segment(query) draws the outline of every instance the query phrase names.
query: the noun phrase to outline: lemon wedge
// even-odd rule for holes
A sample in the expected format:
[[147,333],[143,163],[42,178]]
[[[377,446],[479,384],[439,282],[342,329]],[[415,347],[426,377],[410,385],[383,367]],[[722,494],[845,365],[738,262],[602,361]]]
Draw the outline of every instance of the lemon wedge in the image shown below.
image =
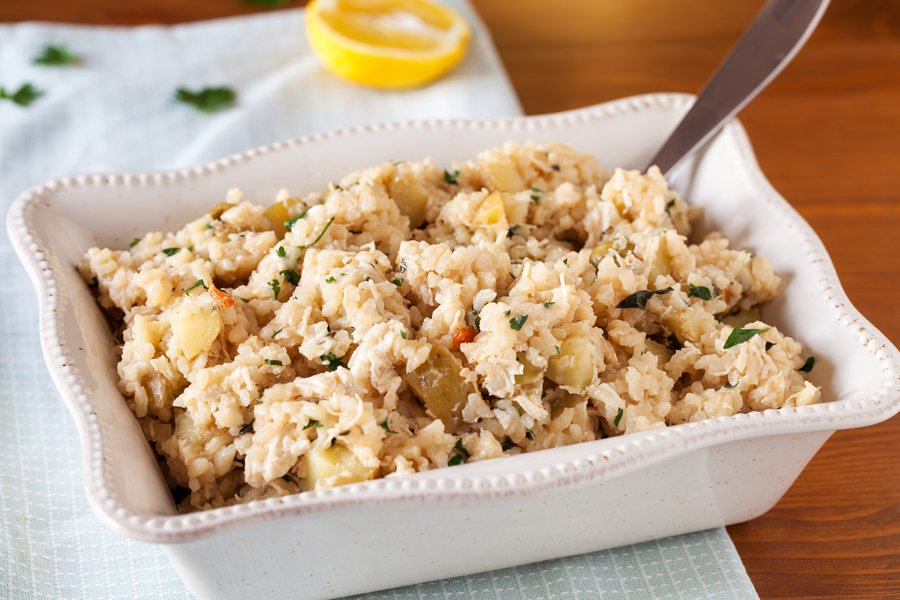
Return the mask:
[[314,0],[307,5],[306,22],[308,36],[312,47],[331,71],[342,78],[381,88],[401,89],[422,85],[444,74],[463,58],[471,35],[471,29],[463,18],[453,10],[424,0]]

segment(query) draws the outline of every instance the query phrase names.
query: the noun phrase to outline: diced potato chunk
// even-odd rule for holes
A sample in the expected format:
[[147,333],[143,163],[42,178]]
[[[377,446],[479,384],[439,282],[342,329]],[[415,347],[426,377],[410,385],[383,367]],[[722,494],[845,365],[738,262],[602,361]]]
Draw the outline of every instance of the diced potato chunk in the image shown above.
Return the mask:
[[667,247],[667,240],[665,236],[660,236],[652,262],[648,280],[652,286],[656,282],[656,278],[662,275],[671,275],[671,268],[670,264],[671,258],[669,255]]
[[429,191],[422,183],[415,181],[396,180],[389,183],[389,195],[394,200],[402,214],[408,217],[412,228],[417,228],[424,222],[427,205],[430,197]]
[[424,403],[425,407],[444,423],[446,429],[452,430],[457,428],[463,423],[462,411],[467,402],[469,386],[461,375],[462,363],[446,348],[439,344],[433,344],[429,356],[424,363],[407,376],[408,384],[417,397]]
[[212,435],[208,434],[202,435],[200,431],[196,426],[192,418],[188,412],[184,411],[175,418],[175,436],[184,442],[196,445],[204,445],[212,439]]
[[732,315],[727,315],[721,318],[721,322],[735,328],[742,328],[751,323],[756,322],[761,320],[759,311],[757,307],[752,307],[752,308],[740,311]]
[[559,354],[550,358],[546,376],[559,385],[581,389],[590,384],[594,376],[593,348],[588,340],[580,336],[574,336],[568,338],[561,344]]
[[186,317],[176,318],[173,323],[173,328],[179,340],[183,354],[190,360],[194,358],[202,352],[208,350],[222,330],[222,319],[218,312],[212,307],[206,307],[197,313],[193,313]]
[[375,479],[378,473],[378,466],[370,467],[362,464],[352,451],[339,443],[328,448],[310,451],[307,455],[307,490],[316,490]]
[[523,373],[516,375],[515,378],[516,384],[521,385],[527,385],[539,379],[543,371],[540,368],[535,366],[529,361],[525,357],[524,353],[519,353],[518,360],[523,366]]
[[499,223],[505,214],[504,205],[501,195],[497,192],[493,192],[483,199],[475,211],[474,223],[477,225],[493,225]]
[[155,347],[157,347],[167,327],[166,322],[150,321],[138,313],[133,320],[132,335],[134,340],[143,343],[149,343]]
[[493,184],[494,189],[501,192],[512,193],[518,192],[525,189],[525,185],[512,162],[509,158],[504,156],[503,159],[487,161],[486,166]]
[[713,316],[701,310],[696,310],[692,308],[684,308],[675,311],[665,318],[664,323],[670,330],[677,334],[678,339],[686,339],[695,343],[699,342],[703,334],[715,331],[716,327]]

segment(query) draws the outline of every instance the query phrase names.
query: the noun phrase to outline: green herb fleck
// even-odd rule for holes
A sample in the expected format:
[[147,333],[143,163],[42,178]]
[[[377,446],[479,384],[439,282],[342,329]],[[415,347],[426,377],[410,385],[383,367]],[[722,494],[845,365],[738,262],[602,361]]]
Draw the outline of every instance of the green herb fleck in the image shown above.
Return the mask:
[[452,175],[448,171],[444,170],[444,182],[453,185],[457,185],[457,178],[460,174],[459,170],[455,170]]
[[207,287],[202,279],[198,279],[195,283],[192,284],[189,288],[185,289],[185,295],[188,296],[192,290],[202,285],[204,289],[208,289],[208,285]]
[[247,423],[248,424],[243,425],[239,433],[241,435],[245,434],[251,431],[253,427],[255,420],[254,418],[251,422]]
[[399,432],[397,432],[390,429],[391,421],[391,420],[388,416],[380,425],[383,429],[389,433],[395,434]]
[[283,327],[276,331],[275,331],[271,337],[273,340],[282,330],[283,332],[284,327]]
[[181,251],[181,248],[167,248],[162,250],[163,253],[168,257],[170,257],[176,254]]
[[454,447],[457,450],[467,458],[469,458],[470,454],[463,445],[462,440],[463,439],[459,438],[456,443]]
[[726,384],[725,383],[724,388],[728,389],[732,389],[736,387],[739,383],[739,381],[732,384]]
[[134,238],[129,247],[132,248],[136,245],[141,241],[141,238]]
[[771,330],[770,326],[769,328],[759,329],[746,329],[736,328],[732,330],[723,347],[723,349],[728,349],[746,341],[750,339],[756,335]]
[[327,283],[333,283],[337,280],[332,276],[331,276],[324,281]]
[[320,428],[324,426],[323,425],[322,423],[314,419],[310,419],[307,424],[307,425],[302,428],[303,432],[304,431],[312,427]]
[[519,315],[509,320],[510,326],[513,330],[519,331],[527,320],[529,315]]
[[76,64],[78,61],[77,57],[69,52],[65,45],[49,46],[49,45],[44,48],[43,54],[33,60],[34,64],[38,64],[48,66],[63,66]]
[[229,88],[225,87],[212,87],[205,88],[198,92],[193,92],[185,88],[178,88],[175,93],[175,100],[189,105],[201,112],[205,112],[210,113],[230,107],[234,103],[236,96],[235,92]]
[[515,445],[508,437],[502,442],[501,447],[502,451],[506,452],[515,446]]
[[277,256],[281,258],[285,258],[286,256],[286,251],[284,247],[280,246],[279,246],[276,251]]
[[278,366],[283,366],[283,362],[279,360],[276,360],[264,359],[264,362],[269,365]]
[[281,290],[280,283],[277,278],[276,278],[271,281],[267,283],[273,290],[273,299],[277,301],[279,295]]
[[559,346],[555,346],[556,352],[559,355],[561,351],[561,347]]
[[689,284],[690,288],[689,297],[697,297],[703,300],[711,300],[712,296],[711,292],[708,287],[700,286],[696,286],[693,284]]
[[406,340],[407,338],[407,334],[405,331],[401,331],[400,334],[402,338],[402,339]]
[[528,439],[533,441],[535,437],[535,435],[532,429],[530,428],[526,428],[527,431],[526,436]]
[[213,223],[207,223],[204,229],[205,230],[209,230],[214,228],[215,227],[211,224]]
[[523,415],[523,411],[521,407],[517,405],[513,407],[516,409],[516,410],[519,416],[521,416]]
[[293,270],[283,270],[278,273],[284,276],[286,282],[291,284],[295,286],[299,284],[300,280],[300,275]]
[[98,286],[98,281],[97,276],[93,276],[92,278],[92,282],[89,286],[94,287]]
[[0,99],[7,99],[20,106],[27,107],[41,96],[43,92],[36,88],[30,83],[26,83],[13,93],[8,92],[2,87],[0,87]]
[[325,363],[326,367],[329,371],[335,371],[338,367],[342,367],[347,368],[347,365],[341,360],[343,359],[338,357],[333,353],[328,353],[330,354],[320,356],[320,359]]
[[250,301],[251,300],[243,298],[241,297],[237,297],[245,303],[249,303]]
[[673,207],[675,203],[675,199],[673,198],[668,201],[665,207],[665,211],[671,219],[671,215],[670,211],[672,207]]
[[517,230],[520,226],[518,225],[514,225],[508,229],[508,233],[509,237],[511,237],[515,235]]
[[303,249],[309,248],[319,242],[322,238],[334,220],[334,217],[331,217],[326,225],[322,231],[314,241],[310,244],[305,245],[301,246],[298,246],[298,248]]
[[644,290],[636,292],[627,297],[617,304],[615,308],[638,308],[646,311],[646,303],[653,295],[660,294],[664,294],[673,291],[673,287],[669,287],[662,290]]
[[284,222],[284,226],[287,231],[291,232],[293,227],[295,223],[306,215],[308,209],[303,211],[304,212]]
[[556,302],[552,301],[547,301],[549,302],[544,302],[543,304],[545,308],[548,308]]
[[464,462],[464,457],[460,454],[455,454],[448,462],[448,466],[456,466]]
[[618,427],[621,419],[624,413],[624,409],[623,408],[619,408],[617,414],[617,415],[614,420],[614,426]]
[[539,203],[540,198],[538,194],[543,193],[538,189],[533,187],[532,189],[531,200],[535,203]]
[[404,280],[403,278],[396,278],[390,282],[397,286],[403,285],[402,284]]
[[815,364],[816,360],[814,356],[810,356],[806,361],[804,365],[798,369],[801,372],[810,372],[813,368]]
[[677,351],[683,348],[683,346],[678,339],[676,334],[673,332],[668,336],[667,340],[670,347]]

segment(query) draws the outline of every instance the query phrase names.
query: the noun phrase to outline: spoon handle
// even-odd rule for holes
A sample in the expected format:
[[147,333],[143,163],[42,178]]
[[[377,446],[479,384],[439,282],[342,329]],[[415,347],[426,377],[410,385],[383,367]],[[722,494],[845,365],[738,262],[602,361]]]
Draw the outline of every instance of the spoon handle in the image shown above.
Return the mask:
[[830,0],[770,0],[760,11],[722,63],[706,83],[691,108],[648,166],[656,164],[667,177],[687,158],[710,138],[764,88],[791,61],[815,28]]

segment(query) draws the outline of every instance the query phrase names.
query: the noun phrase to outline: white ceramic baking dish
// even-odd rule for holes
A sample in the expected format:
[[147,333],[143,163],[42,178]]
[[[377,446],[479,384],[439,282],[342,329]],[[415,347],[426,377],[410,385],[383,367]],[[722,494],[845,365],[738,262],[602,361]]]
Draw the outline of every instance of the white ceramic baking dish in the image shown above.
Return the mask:
[[642,167],[694,99],[683,95],[647,95],[556,115],[510,119],[397,123],[358,128],[274,144],[194,168],[164,172],[65,177],[29,189],[14,202],[8,217],[9,235],[38,292],[42,348],[52,376],[77,425],[83,444],[86,494],[96,514],[111,529],[127,537],[162,544],[185,583],[198,598],[328,598],[450,577],[613,547],[744,521],[764,513],[778,500],[833,430],[882,422],[900,410],[898,351],[849,304],[823,246],[811,229],[771,187],[758,168],[745,133],[736,121],[727,126],[672,182],[689,201],[706,209],[701,231],[720,228],[735,244],[765,254],[786,283],[783,295],[763,308],[763,318],[802,342],[818,361],[809,379],[823,388],[823,404],[736,416],[534,453],[186,515],[178,515],[149,448],[119,392],[109,328],[74,266],[90,246],[122,247],[148,230],[171,230],[221,201],[227,188],[239,186],[252,201],[269,202],[279,187],[298,194],[316,190],[354,170],[387,160],[433,158],[440,167],[507,140],[561,141],[596,154],[605,166]]

